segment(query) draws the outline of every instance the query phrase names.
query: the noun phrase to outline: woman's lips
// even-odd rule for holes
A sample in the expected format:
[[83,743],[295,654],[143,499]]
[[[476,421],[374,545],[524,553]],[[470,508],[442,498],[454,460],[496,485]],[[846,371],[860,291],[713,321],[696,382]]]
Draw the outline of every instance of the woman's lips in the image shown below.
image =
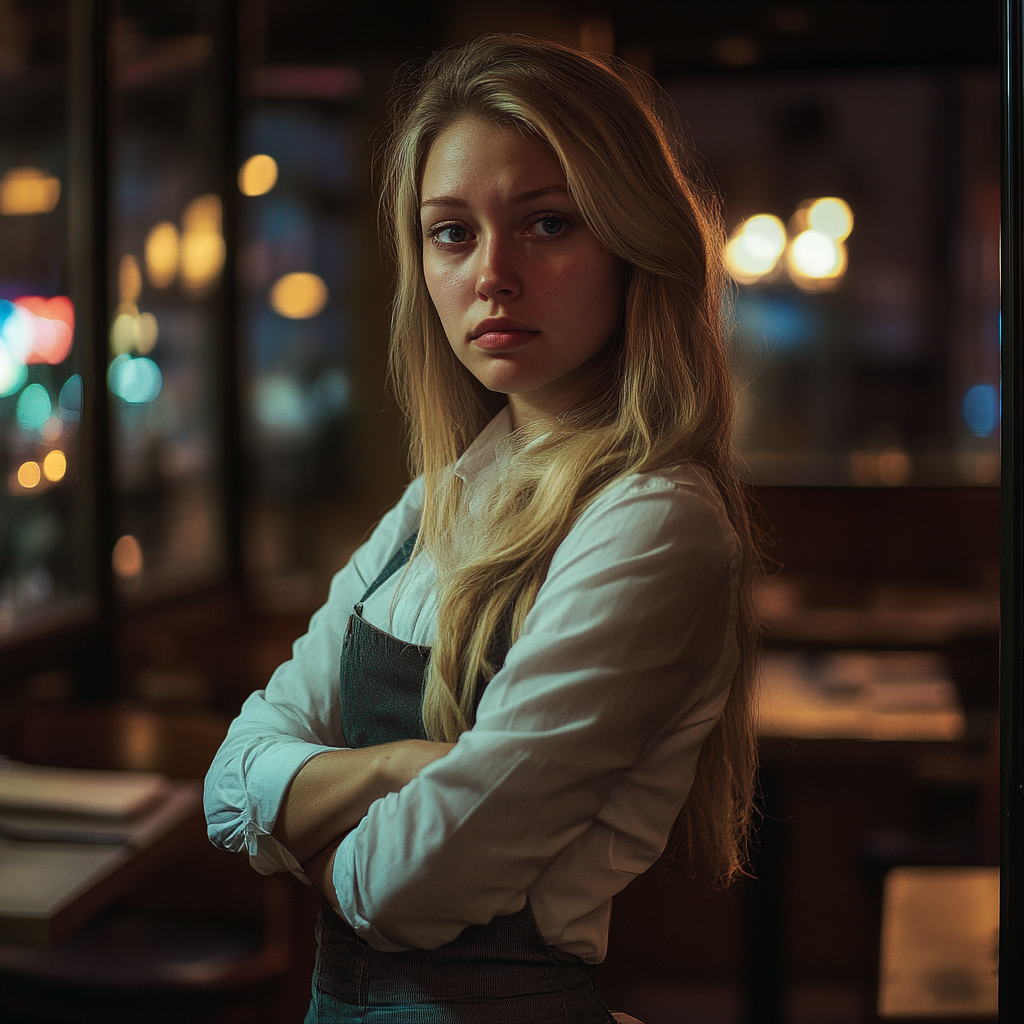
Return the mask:
[[527,330],[494,330],[482,334],[472,339],[473,344],[486,351],[505,351],[515,349],[529,342],[539,332]]

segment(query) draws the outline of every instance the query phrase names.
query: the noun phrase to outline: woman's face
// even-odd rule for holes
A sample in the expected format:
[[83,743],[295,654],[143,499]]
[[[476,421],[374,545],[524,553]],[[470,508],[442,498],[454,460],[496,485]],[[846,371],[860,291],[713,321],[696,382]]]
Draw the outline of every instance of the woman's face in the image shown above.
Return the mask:
[[438,136],[428,155],[422,180],[421,222],[423,237],[423,267],[427,288],[453,350],[462,363],[488,389],[508,395],[515,425],[558,415],[584,395],[594,373],[588,364],[610,339],[620,318],[623,273],[620,263],[605,250],[584,223],[567,190],[565,175],[553,153],[514,129],[501,128],[468,116]]

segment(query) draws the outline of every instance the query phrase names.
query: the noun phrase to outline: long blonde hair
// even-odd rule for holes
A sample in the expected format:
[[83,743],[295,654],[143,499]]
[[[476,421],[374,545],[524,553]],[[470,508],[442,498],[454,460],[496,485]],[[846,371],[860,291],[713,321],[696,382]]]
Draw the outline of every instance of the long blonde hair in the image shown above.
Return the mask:
[[[391,335],[391,375],[408,424],[411,468],[425,477],[424,511],[417,544],[438,566],[439,621],[424,695],[423,720],[429,737],[451,741],[472,725],[478,687],[496,672],[495,637],[515,640],[543,582],[553,554],[588,504],[611,482],[629,474],[655,472],[688,461],[702,465],[718,486],[743,554],[737,623],[740,658],[723,716],[702,747],[691,792],[679,820],[687,831],[691,864],[701,861],[724,883],[743,869],[757,758],[751,704],[759,648],[751,585],[760,566],[731,446],[732,390],[722,326],[724,234],[715,198],[694,172],[664,96],[651,80],[623,64],[522,35],[490,35],[435,55],[415,77],[395,91],[390,139],[383,161],[382,215],[398,269]],[[461,483],[450,467],[505,402],[505,396],[489,392],[457,361],[446,339],[423,280],[419,196],[424,163],[435,138],[467,115],[520,130],[550,149],[561,163],[573,200],[594,236],[626,266],[621,322],[588,398],[521,451],[469,543],[458,537]]]

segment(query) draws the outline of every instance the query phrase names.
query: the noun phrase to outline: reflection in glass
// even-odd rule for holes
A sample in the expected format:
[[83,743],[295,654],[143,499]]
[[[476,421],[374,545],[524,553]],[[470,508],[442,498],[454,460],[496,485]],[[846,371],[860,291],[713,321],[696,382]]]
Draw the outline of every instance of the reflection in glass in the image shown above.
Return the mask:
[[81,607],[91,592],[87,551],[91,540],[84,520],[87,482],[82,478],[79,427],[82,409],[81,347],[76,336],[74,286],[70,279],[68,205],[70,164],[69,129],[70,3],[35,4],[22,2],[5,4],[0,46],[0,448],[2,468],[0,507],[0,639],[35,623],[43,613],[68,613]]
[[218,340],[216,294],[225,257],[219,184],[220,154],[215,116],[220,104],[207,4],[166,0],[121,0],[114,31],[117,78],[111,244],[113,300],[107,380],[111,401],[119,532],[112,559],[115,577],[124,592],[146,594],[193,583],[215,574],[222,564],[216,366]]
[[[248,376],[246,423],[253,488],[248,550],[249,568],[260,592],[280,597],[286,585],[303,589],[311,579],[337,567],[338,553],[320,550],[337,543],[344,506],[360,488],[352,473],[353,248],[354,222],[362,198],[355,189],[361,155],[354,105],[361,79],[353,69],[342,67],[263,67],[252,74],[243,121],[243,153],[238,175],[241,207],[241,316]],[[314,598],[304,592],[299,603]]]
[[741,452],[756,483],[882,486],[996,483],[998,476],[998,89],[994,74],[983,72],[875,71],[765,74],[757,79],[682,79],[668,84],[683,122],[724,195],[730,236],[725,261],[736,284],[733,321],[734,360],[742,385],[738,428]]

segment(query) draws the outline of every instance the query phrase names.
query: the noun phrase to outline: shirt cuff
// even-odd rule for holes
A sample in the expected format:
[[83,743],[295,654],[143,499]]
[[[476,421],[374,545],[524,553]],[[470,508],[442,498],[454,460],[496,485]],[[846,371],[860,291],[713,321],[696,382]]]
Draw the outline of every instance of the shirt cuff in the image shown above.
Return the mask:
[[313,744],[296,739],[289,741],[278,741],[261,750],[258,757],[253,758],[245,769],[245,789],[249,799],[248,818],[244,827],[245,846],[253,868],[263,874],[286,871],[295,875],[307,885],[311,884],[295,857],[276,839],[271,835],[284,798],[293,780],[301,768],[315,756],[338,749],[330,746]]
[[335,888],[342,917],[346,920],[356,933],[375,949],[386,952],[405,952],[413,948],[395,943],[383,937],[367,918],[358,886],[355,881],[355,843],[352,838],[356,830],[352,830],[342,841],[336,853],[332,875],[332,883]]
[[263,876],[278,872],[288,872],[296,877],[307,886],[313,886],[311,881],[293,855],[277,840],[271,835],[260,832],[255,824],[250,821],[245,828],[245,840],[250,866]]

